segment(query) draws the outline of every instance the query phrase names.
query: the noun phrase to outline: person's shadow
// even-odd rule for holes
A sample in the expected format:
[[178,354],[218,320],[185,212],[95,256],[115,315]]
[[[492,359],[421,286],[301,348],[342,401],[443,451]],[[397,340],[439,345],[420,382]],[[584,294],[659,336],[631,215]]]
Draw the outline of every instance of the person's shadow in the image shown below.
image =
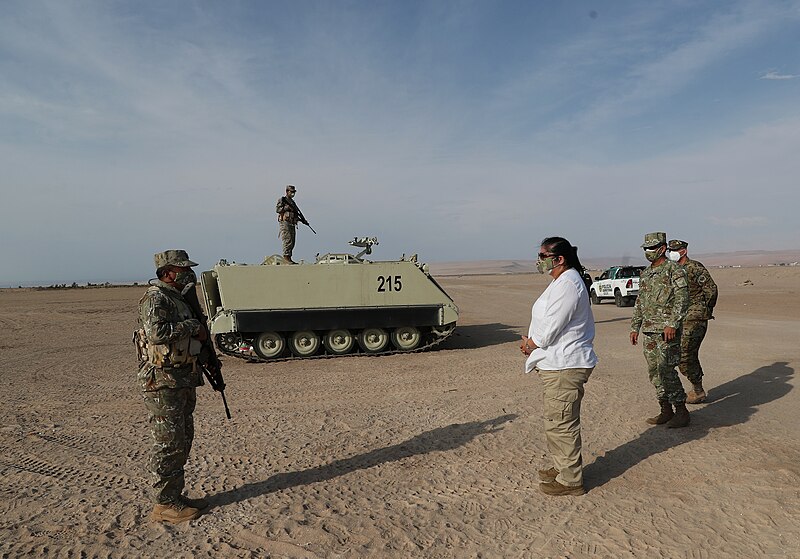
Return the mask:
[[786,362],[776,362],[771,365],[762,367],[713,389],[712,397],[702,409],[691,409],[691,423],[687,428],[668,429],[663,425],[653,426],[634,439],[608,452],[584,468],[584,478],[587,489],[601,486],[620,475],[646,458],[687,442],[700,439],[706,436],[712,428],[726,427],[746,422],[757,411],[757,407],[785,396],[792,388],[789,382],[795,372]]
[[248,484],[208,497],[211,508],[247,500],[255,497],[289,488],[329,480],[359,470],[417,455],[425,454],[434,451],[448,451],[464,445],[480,435],[497,432],[502,429],[503,424],[517,418],[517,414],[508,414],[484,421],[450,425],[424,432],[404,442],[347,458],[339,459],[327,464],[303,470],[276,474],[265,480]]

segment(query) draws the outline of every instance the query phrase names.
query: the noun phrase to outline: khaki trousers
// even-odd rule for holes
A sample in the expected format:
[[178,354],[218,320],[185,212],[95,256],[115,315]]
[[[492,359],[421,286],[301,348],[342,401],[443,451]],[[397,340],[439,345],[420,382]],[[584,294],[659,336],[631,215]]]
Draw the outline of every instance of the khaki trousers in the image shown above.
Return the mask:
[[538,370],[538,373],[544,385],[544,421],[547,444],[555,467],[559,472],[556,481],[565,486],[579,486],[583,484],[582,469],[580,417],[581,402],[584,394],[584,386],[594,368],[582,368],[553,371]]

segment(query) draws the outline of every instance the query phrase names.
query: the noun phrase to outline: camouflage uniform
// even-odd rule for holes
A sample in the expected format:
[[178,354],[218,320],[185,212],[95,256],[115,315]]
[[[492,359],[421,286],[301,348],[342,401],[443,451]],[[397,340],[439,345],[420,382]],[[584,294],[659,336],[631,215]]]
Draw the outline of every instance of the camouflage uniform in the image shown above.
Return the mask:
[[703,376],[703,371],[699,361],[699,350],[707,330],[708,320],[713,318],[713,310],[716,304],[718,295],[718,289],[708,270],[699,262],[688,258],[682,265],[687,273],[689,292],[689,306],[686,318],[684,322],[681,343],[680,371],[694,385],[701,385]]
[[139,304],[139,329],[134,336],[139,356],[138,381],[147,410],[153,447],[149,467],[154,479],[154,501],[158,504],[180,504],[184,484],[184,469],[192,444],[194,432],[193,416],[196,400],[196,387],[203,384],[202,376],[196,364],[196,358],[202,344],[192,337],[200,333],[201,325],[177,289],[159,280],[147,289]]
[[[283,196],[276,202],[276,213],[278,214],[279,230],[279,236],[282,240],[283,248],[283,256],[290,262],[296,239],[296,228],[298,222],[306,223],[305,219],[293,199],[288,196]],[[294,191],[294,186],[288,185],[286,191]]]
[[[680,330],[688,308],[688,290],[685,270],[680,266],[666,259],[660,266],[650,266],[641,272],[638,294],[631,323],[631,331],[644,333],[643,351],[648,367],[649,378],[656,389],[657,400],[674,404],[685,404],[686,396],[675,368],[680,362]],[[663,333],[665,326],[677,329],[676,337],[668,342],[664,340]]]

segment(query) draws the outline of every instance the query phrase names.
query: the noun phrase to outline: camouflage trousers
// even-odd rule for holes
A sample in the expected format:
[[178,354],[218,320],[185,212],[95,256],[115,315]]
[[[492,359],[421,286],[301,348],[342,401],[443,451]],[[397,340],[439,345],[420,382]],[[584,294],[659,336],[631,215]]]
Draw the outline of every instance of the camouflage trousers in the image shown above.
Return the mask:
[[555,480],[565,486],[579,486],[583,484],[582,469],[582,445],[580,419],[581,404],[584,393],[584,386],[594,368],[581,368],[552,371],[539,370],[538,373],[543,383],[545,434],[549,451],[553,460],[554,466],[559,472]]
[[699,359],[699,350],[707,331],[707,321],[693,321],[691,322],[685,322],[682,329],[681,344],[681,354],[679,368],[681,373],[693,384],[699,384],[702,382],[703,372]]
[[196,388],[165,388],[157,391],[143,392],[144,403],[147,409],[152,442],[152,452],[149,464],[149,469],[153,478],[153,501],[159,504],[177,503],[184,489],[184,468],[190,452],[194,434],[193,413],[196,403]]
[[296,237],[296,225],[288,221],[282,221],[278,223],[280,227],[279,232],[279,237],[281,238],[283,246],[283,256],[291,257],[295,245]]
[[664,341],[662,332],[652,333],[644,333],[643,353],[648,366],[649,379],[655,388],[658,401],[674,404],[685,403],[686,395],[678,375],[676,368],[680,360],[680,330],[674,339],[670,342]]

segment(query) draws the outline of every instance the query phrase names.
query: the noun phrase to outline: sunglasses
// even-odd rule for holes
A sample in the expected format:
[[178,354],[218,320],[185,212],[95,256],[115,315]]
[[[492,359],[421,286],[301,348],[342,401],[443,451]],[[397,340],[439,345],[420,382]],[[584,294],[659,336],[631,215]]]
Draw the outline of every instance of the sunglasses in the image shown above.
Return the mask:
[[557,257],[559,256],[554,254],[538,253],[538,258],[541,260],[552,257]]

